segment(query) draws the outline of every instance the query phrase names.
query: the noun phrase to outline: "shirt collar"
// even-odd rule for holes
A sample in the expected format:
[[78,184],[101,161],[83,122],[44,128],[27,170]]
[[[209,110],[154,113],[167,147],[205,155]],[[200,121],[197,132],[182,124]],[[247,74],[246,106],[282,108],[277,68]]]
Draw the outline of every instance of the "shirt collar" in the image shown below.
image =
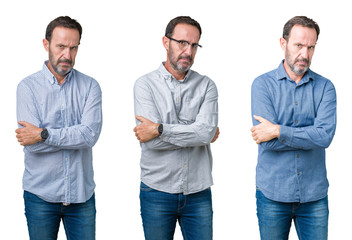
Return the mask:
[[[56,84],[54,83],[58,81],[56,79],[55,77],[52,73],[47,66],[48,62],[49,63],[48,59],[47,61],[45,61],[43,65],[42,72],[43,72],[45,76],[51,84]],[[73,69],[66,75],[65,80],[65,82],[69,82],[71,79],[72,78],[74,69]]]
[[[285,59],[283,60],[282,60],[277,70],[277,80],[281,80],[286,79],[293,81],[288,75],[284,67],[284,63]],[[310,81],[310,80],[314,80],[312,72],[309,67],[307,71],[301,80],[298,85],[301,85]]]
[[[160,71],[164,79],[167,80],[175,79],[171,73],[167,71],[167,70],[164,65],[165,63],[166,62],[162,62],[159,67],[159,71]],[[190,68],[187,73],[184,79],[183,80],[179,80],[179,82],[186,82],[190,76],[192,71]]]

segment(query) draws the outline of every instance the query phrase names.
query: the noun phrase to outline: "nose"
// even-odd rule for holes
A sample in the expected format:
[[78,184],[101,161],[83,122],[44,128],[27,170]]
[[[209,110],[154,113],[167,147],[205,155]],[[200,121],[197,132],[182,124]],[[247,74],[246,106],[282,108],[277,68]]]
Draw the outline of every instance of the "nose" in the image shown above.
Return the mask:
[[65,59],[71,59],[70,47],[69,49],[68,47],[64,49],[62,53],[64,54],[62,54]]
[[304,58],[308,58],[309,54],[308,53],[309,49],[308,51],[308,47],[305,47],[301,49],[300,55]]
[[192,53],[194,49],[193,49],[191,44],[190,44],[184,49],[184,53],[191,55],[192,55]]

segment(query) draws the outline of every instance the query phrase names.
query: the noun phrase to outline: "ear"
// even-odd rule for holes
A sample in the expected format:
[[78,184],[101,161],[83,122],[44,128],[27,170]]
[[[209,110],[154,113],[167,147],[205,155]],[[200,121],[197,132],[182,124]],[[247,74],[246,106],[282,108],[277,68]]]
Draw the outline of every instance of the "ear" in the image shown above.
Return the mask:
[[49,52],[49,44],[50,44],[48,40],[47,39],[43,39],[43,45],[46,51]]
[[165,36],[163,36],[162,40],[164,47],[168,52],[169,49],[169,45],[170,39]]
[[286,39],[282,38],[280,38],[280,45],[283,51],[287,50],[286,49],[287,42]]

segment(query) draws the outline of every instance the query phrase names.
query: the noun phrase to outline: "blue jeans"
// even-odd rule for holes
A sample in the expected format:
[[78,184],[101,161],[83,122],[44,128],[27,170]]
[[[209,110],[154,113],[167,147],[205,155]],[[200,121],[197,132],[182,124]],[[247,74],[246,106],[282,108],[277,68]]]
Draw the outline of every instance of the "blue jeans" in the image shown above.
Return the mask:
[[173,240],[173,237],[177,221],[178,219],[184,240],[212,240],[212,227],[213,217],[211,191],[210,188],[197,193],[188,195],[167,193],[155,190],[141,183],[140,190],[141,218],[142,217],[145,239],[148,240]]
[[260,231],[261,240],[284,240],[288,239],[290,229],[292,220],[293,218],[299,240],[327,240],[328,232],[328,217],[329,213],[328,206],[328,201],[327,197],[317,201],[305,203],[285,203],[272,201],[265,197],[261,191],[257,190],[256,194],[257,202],[257,213]]
[[95,218],[96,214],[95,203],[95,199],[94,195],[85,203],[72,204],[65,206],[61,203],[50,203],[43,200],[30,192],[24,191],[25,213],[27,220],[29,235],[31,240],[56,240],[59,229],[61,219],[62,219],[66,234],[67,240],[95,240]]

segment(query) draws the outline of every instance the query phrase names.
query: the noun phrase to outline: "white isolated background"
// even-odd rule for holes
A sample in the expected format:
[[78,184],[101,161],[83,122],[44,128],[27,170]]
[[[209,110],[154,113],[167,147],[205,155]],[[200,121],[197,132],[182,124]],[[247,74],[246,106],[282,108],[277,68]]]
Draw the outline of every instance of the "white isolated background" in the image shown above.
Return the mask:
[[[75,68],[97,79],[102,88],[104,121],[101,136],[93,151],[95,172],[97,217],[96,232],[97,239],[143,239],[143,232],[139,209],[139,168],[140,148],[132,130],[135,125],[133,106],[133,84],[137,78],[157,68],[166,57],[161,39],[168,21],[177,16],[188,15],[201,23],[203,34],[200,42],[204,47],[197,54],[193,69],[212,78],[217,85],[219,94],[219,116],[220,138],[212,146],[214,161],[213,174],[215,184],[212,188],[214,215],[214,239],[259,239],[255,199],[255,173],[257,146],[251,139],[250,86],[255,77],[277,67],[284,56],[279,44],[283,26],[292,16],[305,15],[316,20],[322,30],[311,66],[312,70],[332,80],[337,90],[338,98],[338,124],[335,139],[327,151],[327,166],[330,183],[329,198],[330,203],[329,239],[347,239],[350,233],[352,209],[348,207],[351,196],[349,188],[352,181],[352,164],[350,136],[352,132],[350,127],[352,95],[352,87],[350,71],[351,41],[352,37],[350,29],[352,21],[348,1],[310,1],[306,0],[286,1],[262,0],[242,1],[170,1],[166,0],[150,1],[137,0],[125,1],[90,0],[34,1],[19,0],[15,1],[1,1],[0,6],[0,64],[1,70],[0,105],[1,112],[0,165],[0,239],[28,239],[21,184],[24,167],[22,149],[15,139],[16,119],[16,86],[25,77],[41,69],[47,54],[42,46],[46,25],[57,16],[67,15],[78,20],[84,28]],[[175,235],[176,240],[183,239],[178,226]],[[298,239],[293,226],[289,239]],[[59,233],[59,239],[66,239],[62,226]]]

